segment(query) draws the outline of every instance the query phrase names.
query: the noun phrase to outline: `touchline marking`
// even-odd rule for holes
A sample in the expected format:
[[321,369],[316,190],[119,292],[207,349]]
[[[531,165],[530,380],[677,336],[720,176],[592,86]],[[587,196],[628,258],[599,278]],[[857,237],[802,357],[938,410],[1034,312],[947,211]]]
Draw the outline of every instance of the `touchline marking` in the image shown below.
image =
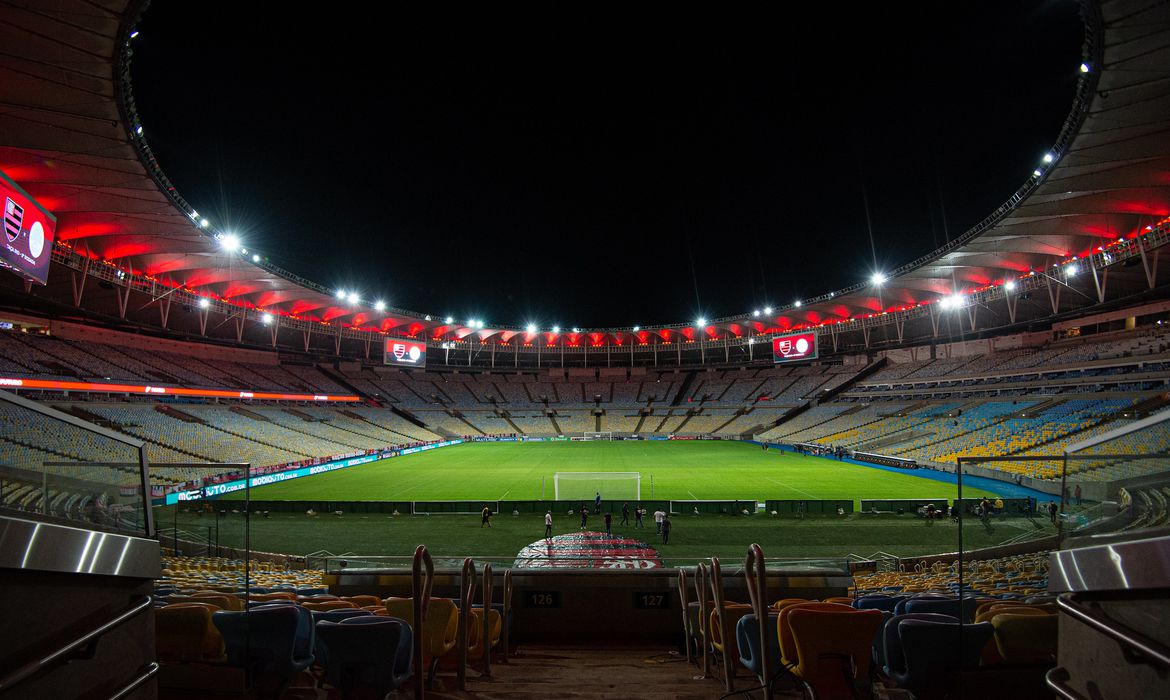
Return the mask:
[[504,500],[505,497],[510,493],[510,489],[509,489],[500,497],[496,500]]
[[688,494],[692,496],[692,499],[697,501],[700,500],[693,492],[688,490]]
[[815,500],[820,500],[817,496],[801,489],[791,486],[783,482],[774,479],[769,477],[763,477],[772,482],[803,494]]

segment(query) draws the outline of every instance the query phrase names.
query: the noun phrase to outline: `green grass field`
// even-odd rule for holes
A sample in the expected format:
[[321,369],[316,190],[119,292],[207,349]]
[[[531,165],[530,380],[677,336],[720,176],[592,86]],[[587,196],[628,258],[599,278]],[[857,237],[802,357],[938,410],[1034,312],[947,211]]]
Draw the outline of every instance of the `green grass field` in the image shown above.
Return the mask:
[[[553,499],[553,475],[557,472],[638,472],[642,475],[641,494],[642,499],[687,500],[755,499],[810,500],[905,498],[956,498],[956,486],[916,476],[773,450],[767,452],[748,443],[712,441],[602,441],[594,442],[500,443],[464,444],[255,488],[250,497],[259,500],[411,501],[438,500],[540,500],[543,478],[546,499]],[[243,498],[239,491],[230,498]]]

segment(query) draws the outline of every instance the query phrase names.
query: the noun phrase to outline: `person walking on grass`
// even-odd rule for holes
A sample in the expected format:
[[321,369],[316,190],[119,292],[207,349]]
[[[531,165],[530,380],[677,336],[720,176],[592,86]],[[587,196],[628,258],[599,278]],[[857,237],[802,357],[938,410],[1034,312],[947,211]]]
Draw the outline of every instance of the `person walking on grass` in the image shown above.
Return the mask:
[[601,514],[601,504],[602,498],[598,490],[595,495],[594,508],[595,514]]
[[544,519],[545,527],[545,539],[551,539],[552,535],[552,529],[553,521],[551,513],[551,510],[547,511]]
[[604,514],[605,531],[607,535],[611,535],[612,533],[611,529],[612,525],[612,513],[608,512]]
[[668,514],[664,514],[664,516],[660,526],[663,544],[668,544],[672,525]]
[[586,528],[588,519],[588,509],[584,503],[582,503],[580,511],[580,529],[583,530]]
[[667,514],[660,509],[654,512],[654,518],[656,525],[656,534],[661,534],[662,530],[662,524]]
[[643,517],[645,510],[640,508],[640,504],[636,504],[634,512],[635,514],[635,528],[644,528]]
[[492,528],[490,521],[491,515],[492,517],[492,512],[488,506],[484,504],[481,514],[481,530],[485,525],[489,528]]
[[629,525],[629,506],[628,502],[624,502],[622,508],[622,519],[619,525]]

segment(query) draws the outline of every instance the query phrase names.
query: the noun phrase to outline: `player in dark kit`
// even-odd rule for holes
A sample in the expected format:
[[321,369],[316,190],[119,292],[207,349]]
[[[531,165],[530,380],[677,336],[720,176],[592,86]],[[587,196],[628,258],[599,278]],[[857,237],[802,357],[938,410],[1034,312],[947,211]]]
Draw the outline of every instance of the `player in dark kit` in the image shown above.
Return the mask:
[[485,525],[489,528],[492,528],[490,520],[492,513],[490,509],[485,505],[481,513],[481,530]]
[[622,519],[620,523],[622,525],[629,525],[629,506],[628,502],[624,502],[622,508]]

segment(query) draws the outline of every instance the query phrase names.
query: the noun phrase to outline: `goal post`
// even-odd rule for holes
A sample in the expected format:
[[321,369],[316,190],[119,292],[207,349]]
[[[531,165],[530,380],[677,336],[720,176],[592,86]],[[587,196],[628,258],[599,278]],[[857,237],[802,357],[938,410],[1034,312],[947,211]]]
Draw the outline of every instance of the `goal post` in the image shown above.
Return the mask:
[[612,431],[586,431],[588,432],[583,432],[580,438],[573,437],[572,440],[590,441],[607,440],[613,440],[613,435]]
[[607,501],[622,500],[640,500],[640,490],[641,476],[640,472],[556,472],[554,476],[554,500],[582,500],[592,504],[596,494],[600,493],[602,499]]

